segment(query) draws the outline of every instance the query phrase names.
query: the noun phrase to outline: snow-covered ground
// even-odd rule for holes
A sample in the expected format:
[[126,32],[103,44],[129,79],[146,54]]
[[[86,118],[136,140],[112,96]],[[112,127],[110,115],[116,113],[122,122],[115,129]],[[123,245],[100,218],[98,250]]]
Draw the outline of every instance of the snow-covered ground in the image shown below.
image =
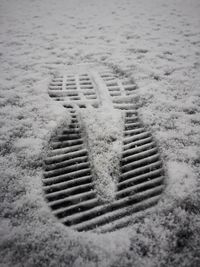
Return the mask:
[[[200,166],[200,115],[200,0],[108,0],[0,0],[0,7],[0,151],[0,211],[1,215],[0,230],[0,266],[120,266],[200,266],[200,209],[199,188]],[[140,93],[140,108],[139,113],[144,123],[152,130],[160,148],[166,169],[166,189],[159,204],[148,212],[142,218],[133,220],[133,224],[128,228],[112,233],[100,235],[88,233],[76,233],[57,222],[44,201],[41,182],[43,158],[49,138],[55,128],[64,118],[69,119],[68,113],[57,103],[50,99],[47,93],[47,87],[52,74],[82,62],[92,62],[105,64],[115,68],[120,73],[124,71],[134,79],[138,85]]]

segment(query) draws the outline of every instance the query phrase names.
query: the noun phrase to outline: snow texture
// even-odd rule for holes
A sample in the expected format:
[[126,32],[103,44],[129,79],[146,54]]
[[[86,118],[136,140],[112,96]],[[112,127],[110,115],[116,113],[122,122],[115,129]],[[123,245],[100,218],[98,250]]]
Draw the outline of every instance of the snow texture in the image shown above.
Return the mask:
[[[0,156],[0,265],[5,267],[68,266],[110,266],[114,267],[143,266],[200,266],[200,209],[199,188],[200,166],[200,125],[199,121],[200,103],[200,0],[108,0],[0,0],[0,9]],[[157,206],[145,212],[139,217],[133,216],[131,225],[119,231],[105,234],[77,233],[59,223],[48,208],[43,195],[41,183],[43,159],[48,147],[48,141],[58,125],[71,119],[65,109],[50,99],[47,93],[48,84],[53,74],[65,70],[70,66],[86,62],[91,62],[104,64],[114,69],[117,74],[125,74],[131,76],[139,87],[139,114],[143,122],[151,129],[160,149],[166,171],[166,189],[161,200]]]

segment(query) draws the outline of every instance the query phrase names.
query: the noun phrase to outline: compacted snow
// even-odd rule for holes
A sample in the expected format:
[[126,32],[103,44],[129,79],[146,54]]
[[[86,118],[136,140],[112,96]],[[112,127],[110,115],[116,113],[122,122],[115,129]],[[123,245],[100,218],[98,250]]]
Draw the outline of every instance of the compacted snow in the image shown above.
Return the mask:
[[[200,202],[199,198],[200,154],[200,125],[199,120],[200,104],[200,0],[109,0],[0,0],[0,11],[0,120],[0,214],[0,266],[120,266],[200,266]],[[73,65],[86,62],[92,62],[108,66],[120,75],[125,74],[134,79],[139,89],[139,115],[146,126],[150,128],[159,146],[165,168],[166,178],[166,187],[159,204],[139,217],[133,216],[131,226],[112,233],[100,234],[75,232],[59,223],[52,214],[45,201],[42,190],[42,171],[43,159],[48,149],[48,141],[58,125],[69,123],[70,119],[68,112],[60,105],[49,98],[47,91],[48,84],[53,74],[66,70]],[[94,164],[105,163],[107,159],[112,162],[112,168],[118,173],[118,158],[111,147],[101,155],[101,143],[97,144],[99,151],[94,150],[98,126],[85,114],[86,125],[94,134],[89,137]],[[98,185],[103,197],[112,199],[114,181],[109,181],[109,189],[104,181]],[[105,139],[108,123],[102,126],[105,114],[102,110],[98,115],[99,125],[105,129]],[[121,119],[119,115],[114,115],[116,126]],[[113,124],[113,136],[120,134],[116,132]]]

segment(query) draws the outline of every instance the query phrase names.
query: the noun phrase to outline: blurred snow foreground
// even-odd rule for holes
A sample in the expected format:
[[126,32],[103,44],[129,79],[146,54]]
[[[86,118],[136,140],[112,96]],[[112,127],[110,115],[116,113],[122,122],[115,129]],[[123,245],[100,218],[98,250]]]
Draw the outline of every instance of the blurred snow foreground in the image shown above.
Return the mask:
[[[200,34],[200,4],[198,0],[167,1],[163,0],[140,1],[118,0],[87,1],[19,0],[0,0],[1,73],[0,114],[0,155],[1,173],[0,185],[1,214],[0,231],[1,237],[0,262],[2,266],[142,266],[199,266],[199,239],[199,178],[200,172],[199,163],[199,111],[200,66],[199,62]],[[55,219],[44,200],[41,183],[43,159],[46,155],[48,141],[59,124],[63,123],[70,124],[71,116],[62,106],[48,98],[47,89],[52,74],[72,65],[90,61],[111,65],[119,72],[125,73],[133,78],[138,86],[140,96],[138,102],[140,106],[138,112],[143,122],[151,129],[161,150],[166,170],[166,188],[159,204],[138,218],[133,216],[131,225],[121,230],[103,235],[90,233],[77,232],[65,227]],[[88,133],[94,122],[90,116],[91,123],[86,119]],[[105,119],[97,118],[104,128]],[[93,116],[104,117],[101,112]],[[116,123],[121,118],[116,115]],[[99,134],[97,128],[94,136]]]

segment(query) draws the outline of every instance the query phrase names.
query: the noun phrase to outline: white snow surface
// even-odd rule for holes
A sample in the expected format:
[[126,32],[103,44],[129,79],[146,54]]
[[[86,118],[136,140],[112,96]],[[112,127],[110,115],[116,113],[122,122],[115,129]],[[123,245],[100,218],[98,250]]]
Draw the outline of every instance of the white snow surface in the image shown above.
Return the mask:
[[[124,266],[200,266],[199,247],[200,222],[198,208],[199,199],[200,155],[200,100],[200,0],[108,0],[0,0],[0,173],[0,235],[0,266]],[[129,227],[116,232],[105,234],[77,233],[59,223],[48,208],[42,192],[42,166],[49,139],[57,126],[70,120],[69,114],[60,104],[50,99],[47,92],[48,84],[54,74],[66,70],[73,65],[86,62],[109,65],[119,73],[124,72],[135,80],[139,89],[139,115],[146,126],[150,128],[159,146],[166,172],[166,189],[158,205],[148,211],[140,218],[133,217],[133,223]],[[115,164],[118,158],[111,157]],[[186,231],[188,238],[184,239]]]
[[94,177],[95,187],[99,197],[103,201],[111,201],[115,199],[116,193],[116,186],[119,178],[120,172],[120,163],[122,148],[123,130],[124,126],[123,117],[122,113],[118,110],[109,108],[107,109],[103,106],[97,109],[89,108],[91,109],[82,110],[82,114],[83,118],[85,131],[87,138],[86,138],[88,145],[89,151],[89,155],[91,162]]

